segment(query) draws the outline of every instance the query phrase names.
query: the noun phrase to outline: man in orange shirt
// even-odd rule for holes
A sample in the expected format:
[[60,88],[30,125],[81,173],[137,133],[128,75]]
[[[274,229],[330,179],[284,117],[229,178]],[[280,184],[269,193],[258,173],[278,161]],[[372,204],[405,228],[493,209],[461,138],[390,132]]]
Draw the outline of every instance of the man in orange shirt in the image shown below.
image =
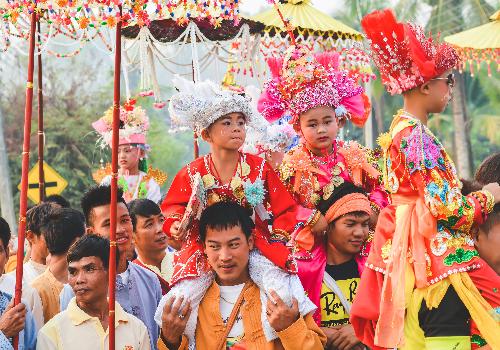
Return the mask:
[[[203,243],[206,256],[215,276],[215,280],[206,293],[200,305],[195,339],[197,349],[263,349],[267,350],[282,349],[288,350],[297,349],[323,349],[326,338],[313,319],[311,313],[304,317],[300,316],[297,300],[293,299],[290,305],[283,301],[275,291],[271,291],[267,305],[262,305],[260,293],[263,293],[250,278],[248,262],[254,246],[253,230],[254,224],[247,210],[236,203],[228,202],[219,202],[207,208],[203,213],[200,220],[200,237]],[[169,298],[162,311],[160,347],[171,349],[188,349],[188,338],[183,335],[191,310],[189,302],[184,303],[182,298]],[[260,318],[262,307],[266,308],[267,317],[271,326],[277,332],[278,338],[271,341],[266,340]]]

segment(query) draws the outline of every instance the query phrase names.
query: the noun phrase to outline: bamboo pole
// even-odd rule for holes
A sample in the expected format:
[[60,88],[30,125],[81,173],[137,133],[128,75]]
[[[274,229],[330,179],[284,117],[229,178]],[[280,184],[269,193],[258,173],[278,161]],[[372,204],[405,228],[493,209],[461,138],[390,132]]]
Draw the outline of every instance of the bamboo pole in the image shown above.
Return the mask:
[[[43,104],[43,80],[41,46],[39,46],[39,50],[37,59],[38,77],[38,160],[39,182],[39,196],[40,202],[44,201],[46,196],[45,189],[45,181],[43,164],[44,162],[44,127]],[[41,44],[41,24],[38,18],[37,25],[39,41]]]
[[[23,271],[23,260],[26,222],[27,199],[28,181],[31,125],[33,94],[34,53],[35,47],[35,38],[36,22],[37,16],[34,8],[31,15],[29,49],[28,65],[24,122],[24,137],[22,159],[21,191],[20,196],[19,224],[18,229],[18,244],[16,270],[16,282],[15,289],[14,306],[21,303]],[[14,339],[14,349],[18,349],[18,335]]]
[[109,350],[115,350],[115,298],[116,264],[116,239],[117,217],[117,189],[118,167],[119,124],[120,108],[120,83],[121,61],[121,31],[122,21],[121,23],[122,8],[120,4],[120,19],[117,24],[116,29],[115,59],[114,74],[114,88],[113,111],[112,146],[112,158],[111,196],[110,211],[110,237],[109,286],[109,341]]

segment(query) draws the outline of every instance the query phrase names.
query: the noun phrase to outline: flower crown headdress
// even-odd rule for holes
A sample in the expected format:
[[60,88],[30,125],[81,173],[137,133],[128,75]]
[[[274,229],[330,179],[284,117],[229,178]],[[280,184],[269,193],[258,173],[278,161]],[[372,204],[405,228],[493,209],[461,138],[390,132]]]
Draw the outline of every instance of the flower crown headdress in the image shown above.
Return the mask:
[[393,11],[389,8],[372,12],[364,17],[361,22],[362,27],[371,43],[371,56],[380,73],[382,81],[388,92],[394,95],[410,90],[442,74],[449,69],[455,67],[459,62],[459,57],[454,48],[446,43],[435,40],[431,36],[426,37],[422,27],[411,23],[404,23],[398,22]]
[[[149,128],[149,119],[145,110],[141,107],[136,105],[136,99],[131,99],[125,103],[120,108],[119,145],[128,144],[133,144],[142,145],[147,149],[146,135]],[[103,116],[92,124],[93,128],[99,133],[101,137],[100,142],[102,147],[111,146],[112,137],[113,107],[110,107],[104,114]]]
[[338,118],[351,118],[356,125],[363,125],[367,118],[368,100],[363,94],[363,88],[357,84],[355,80],[349,76],[348,72],[339,69],[339,57],[338,53],[328,52],[314,54],[306,47],[296,45],[294,35],[289,21],[284,20],[279,8],[274,4],[288,31],[292,44],[285,53],[283,58],[268,58],[267,62],[273,78],[264,85],[264,91],[259,100],[258,109],[269,122],[274,122],[288,112],[292,115],[291,124],[296,124],[300,115],[309,110],[319,106],[329,106],[334,108]]

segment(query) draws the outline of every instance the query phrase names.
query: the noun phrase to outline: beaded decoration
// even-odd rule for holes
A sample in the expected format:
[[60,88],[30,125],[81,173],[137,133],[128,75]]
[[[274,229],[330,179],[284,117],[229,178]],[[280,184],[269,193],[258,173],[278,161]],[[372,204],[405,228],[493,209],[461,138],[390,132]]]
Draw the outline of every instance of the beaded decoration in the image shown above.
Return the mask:
[[445,43],[440,43],[431,37],[426,37],[423,28],[414,24],[397,22],[394,12],[390,9],[385,9],[372,12],[362,19],[361,24],[371,44],[373,60],[380,72],[381,79],[387,90],[392,95],[401,93],[412,89],[440,75],[459,64],[459,56],[453,47]]
[[[404,110],[400,110],[394,117],[389,133],[380,136],[378,141],[384,152],[384,168],[383,173],[386,189],[391,194],[407,193],[411,191],[418,193],[421,189],[426,207],[436,219],[436,233],[425,240],[430,263],[428,277],[428,284],[436,283],[450,274],[480,267],[475,262],[478,258],[478,254],[474,247],[474,241],[470,234],[471,225],[477,220],[476,216],[479,210],[484,218],[490,210],[493,202],[488,192],[484,191],[474,192],[467,196],[461,194],[461,183],[459,179],[453,162],[442,145],[430,130],[417,119]],[[389,238],[380,249],[380,261],[386,264],[391,250],[391,242]],[[397,134],[409,128],[399,142],[395,141]],[[379,264],[378,269],[384,269]]]
[[349,76],[347,71],[339,71],[338,66],[338,54],[329,52],[314,54],[307,48],[298,46],[292,46],[287,49],[283,58],[268,58],[267,61],[273,78],[264,85],[264,91],[260,97],[258,104],[258,109],[269,122],[273,122],[281,118],[288,111],[292,116],[289,124],[295,124],[302,113],[319,106],[329,106],[334,108],[338,118],[349,118],[353,115],[362,124],[368,117],[366,105],[369,101],[363,97],[363,88],[356,83],[354,79]]
[[[136,105],[136,99],[131,99],[120,107],[120,115],[119,144],[135,144],[146,145],[146,134],[149,129],[149,119],[145,111],[142,107]],[[113,112],[113,107],[110,107],[100,119],[92,123],[92,127],[100,134],[100,138],[99,142],[101,147],[111,146],[112,134]]]
[[191,129],[199,134],[220,118],[228,114],[237,112],[242,113],[245,117],[247,124],[251,124],[256,119],[254,110],[251,106],[251,100],[247,97],[242,96],[227,90],[223,90],[221,87],[210,81],[195,83],[178,76],[171,80],[179,92],[173,95],[170,99],[168,109],[174,129]]

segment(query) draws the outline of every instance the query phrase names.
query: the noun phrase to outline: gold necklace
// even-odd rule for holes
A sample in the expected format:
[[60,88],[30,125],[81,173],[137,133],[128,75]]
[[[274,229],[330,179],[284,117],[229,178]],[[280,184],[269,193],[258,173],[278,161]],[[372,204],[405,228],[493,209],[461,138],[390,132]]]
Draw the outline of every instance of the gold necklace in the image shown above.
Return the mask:
[[222,296],[222,294],[220,294],[220,298],[226,302],[227,303],[233,305],[235,305],[236,301],[234,302],[229,301]]

